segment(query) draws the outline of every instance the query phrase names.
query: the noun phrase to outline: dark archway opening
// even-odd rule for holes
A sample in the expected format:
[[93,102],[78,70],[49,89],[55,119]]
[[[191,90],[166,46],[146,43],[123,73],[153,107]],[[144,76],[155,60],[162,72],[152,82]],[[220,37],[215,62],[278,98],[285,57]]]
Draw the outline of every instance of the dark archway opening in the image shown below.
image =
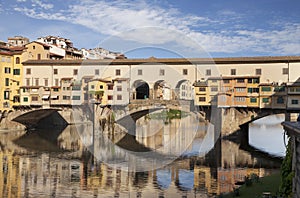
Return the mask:
[[136,88],[136,99],[144,99],[149,98],[149,85],[145,82],[138,82]]

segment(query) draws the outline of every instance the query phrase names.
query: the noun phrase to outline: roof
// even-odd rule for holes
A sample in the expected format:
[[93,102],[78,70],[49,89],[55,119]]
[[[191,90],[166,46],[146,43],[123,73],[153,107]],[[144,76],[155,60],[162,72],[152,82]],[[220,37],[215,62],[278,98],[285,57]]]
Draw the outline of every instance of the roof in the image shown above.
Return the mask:
[[195,64],[199,65],[204,64],[235,64],[242,63],[240,64],[250,63],[254,64],[255,63],[283,63],[300,62],[300,56],[263,56],[259,57],[239,57],[217,58],[156,58],[152,57],[147,59],[99,59],[95,60],[91,59],[67,60],[29,60],[22,63],[25,65],[50,65],[48,64],[55,65],[135,65],[144,64],[142,65],[165,64],[173,65],[182,64]]

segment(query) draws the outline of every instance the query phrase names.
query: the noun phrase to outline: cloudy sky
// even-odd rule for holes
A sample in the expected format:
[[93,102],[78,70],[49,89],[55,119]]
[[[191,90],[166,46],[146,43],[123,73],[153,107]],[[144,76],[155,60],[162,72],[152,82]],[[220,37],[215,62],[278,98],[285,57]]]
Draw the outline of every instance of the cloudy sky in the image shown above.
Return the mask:
[[48,0],[1,0],[0,5],[0,40],[6,41],[8,36],[21,35],[34,40],[39,37],[49,35],[59,36],[71,39],[77,48],[92,48],[100,46],[113,51],[119,51],[131,58],[135,57],[139,58],[152,56],[159,57],[176,57],[180,56],[193,57],[210,56],[214,57],[296,55],[300,55],[300,0],[261,0],[257,1],[243,0],[190,0],[186,1],[180,0],[121,0],[117,1],[107,0],[58,0],[54,1]]

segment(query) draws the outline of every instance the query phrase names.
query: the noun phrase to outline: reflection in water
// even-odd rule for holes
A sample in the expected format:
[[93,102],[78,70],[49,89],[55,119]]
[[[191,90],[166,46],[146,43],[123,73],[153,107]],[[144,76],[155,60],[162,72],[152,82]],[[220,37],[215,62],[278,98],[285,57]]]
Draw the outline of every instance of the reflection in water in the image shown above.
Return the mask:
[[280,115],[274,115],[263,118],[256,121],[249,125],[249,144],[263,151],[266,151],[271,154],[277,156],[284,156],[285,154],[286,149],[284,143],[284,138],[287,139],[287,136],[284,137],[284,131],[281,122],[283,122],[285,118],[283,114],[278,114]]
[[[55,132],[57,139],[48,139],[50,131],[38,131],[27,133],[23,131],[6,133],[0,133],[0,140],[0,193],[5,197],[113,197],[208,197],[232,191],[235,182],[243,180],[245,176],[254,173],[260,176],[268,175],[277,170],[280,165],[278,161],[257,156],[254,156],[250,153],[239,149],[239,145],[225,140],[219,140],[213,149],[209,146],[201,146],[203,142],[215,142],[209,138],[206,124],[201,123],[194,134],[180,130],[181,126],[189,122],[174,120],[168,124],[160,125],[156,120],[142,120],[138,122],[136,143],[154,151],[162,156],[181,153],[182,157],[157,169],[141,172],[137,172],[114,168],[122,166],[131,160],[131,167],[146,166],[151,166],[152,161],[147,161],[147,157],[137,159],[137,153],[123,152],[124,148],[115,145],[127,135],[119,131],[113,134],[108,130],[96,135],[94,151],[97,159],[101,158],[105,163],[99,161],[90,153],[92,142],[92,134],[89,129],[90,125],[71,125],[59,133]],[[147,131],[150,126],[146,123],[155,123],[159,132]],[[151,136],[141,135],[141,133],[151,133]],[[193,137],[192,145],[187,143]],[[113,161],[117,166],[111,166]],[[167,142],[172,142],[166,147]],[[178,132],[173,130],[178,128]]]

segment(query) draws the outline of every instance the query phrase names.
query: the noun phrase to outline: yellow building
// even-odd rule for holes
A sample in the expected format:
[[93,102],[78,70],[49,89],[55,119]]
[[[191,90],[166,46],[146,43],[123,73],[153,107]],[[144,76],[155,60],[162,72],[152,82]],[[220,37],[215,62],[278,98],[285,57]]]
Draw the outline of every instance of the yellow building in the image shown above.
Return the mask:
[[21,55],[23,48],[21,47],[12,47],[0,46],[0,111],[11,110],[14,106],[19,105],[19,86],[21,85],[22,81],[22,72]]
[[260,92],[259,86],[260,80],[260,76],[246,76],[245,78],[247,93],[246,104],[248,107],[259,108],[259,106],[260,96],[259,98]]
[[272,84],[273,83],[261,83],[260,86],[260,100],[259,98],[260,103],[259,107],[262,108],[271,108],[272,106],[272,96],[274,93],[274,88]]
[[93,79],[88,82],[88,87],[89,99],[93,101],[94,102],[100,103],[101,105],[105,105],[110,104],[113,99],[113,95],[109,94],[109,90],[113,90],[113,84],[112,82],[108,80],[98,79]]
[[197,106],[209,106],[211,105],[210,102],[209,88],[207,84],[207,81],[198,81],[193,84],[194,88],[194,96],[195,96],[194,100],[194,104]]

